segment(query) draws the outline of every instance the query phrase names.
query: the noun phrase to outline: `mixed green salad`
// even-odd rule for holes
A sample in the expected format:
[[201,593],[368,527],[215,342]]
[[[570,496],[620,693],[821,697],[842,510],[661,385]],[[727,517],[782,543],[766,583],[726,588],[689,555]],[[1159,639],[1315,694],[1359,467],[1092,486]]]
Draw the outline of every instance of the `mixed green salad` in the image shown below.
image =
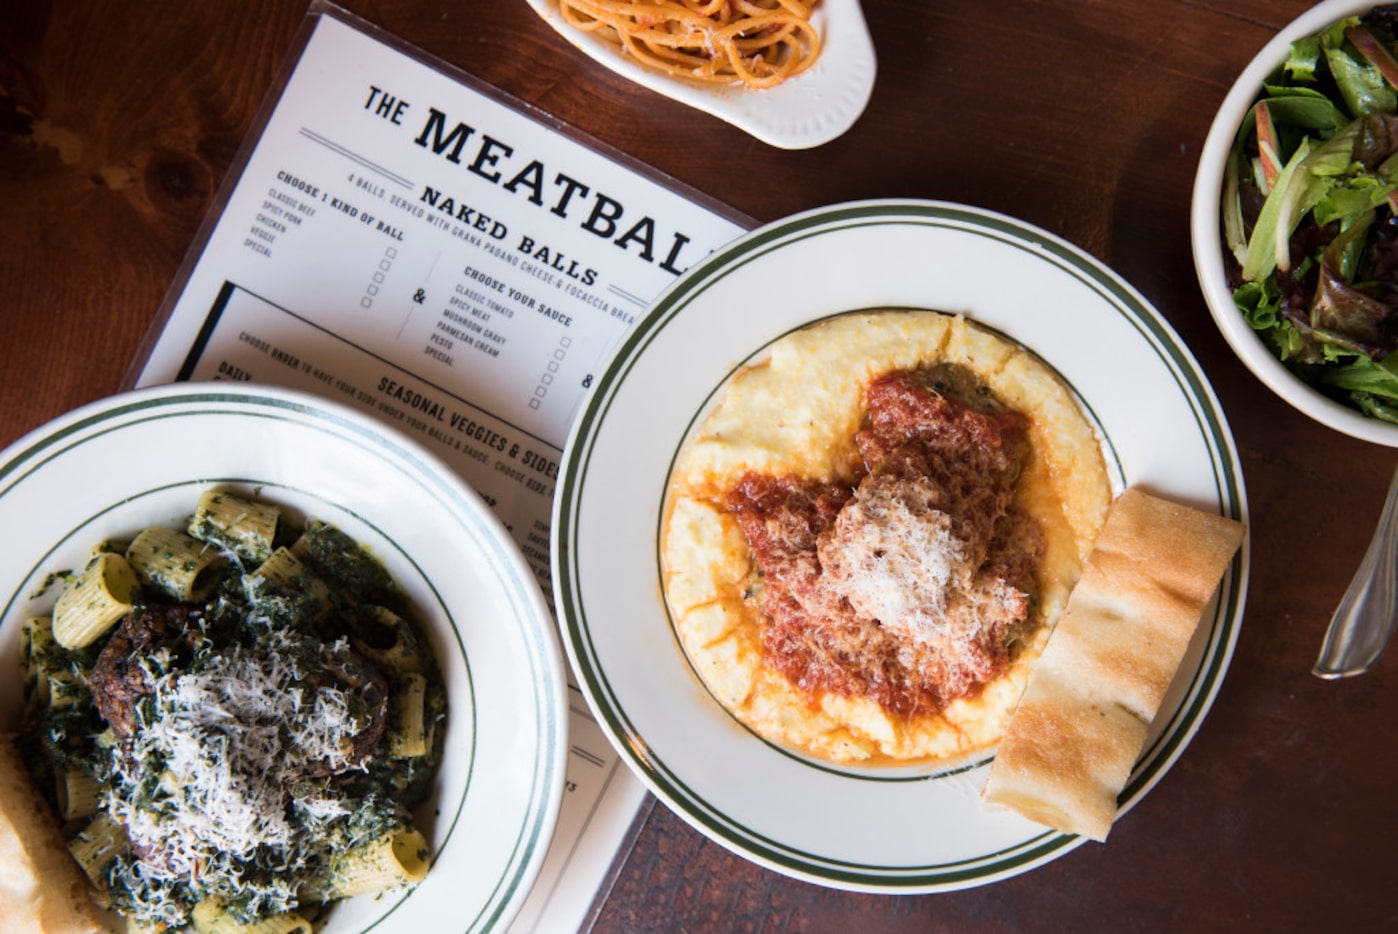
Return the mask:
[[1286,62],[1268,79],[1240,129],[1226,168],[1222,203],[1224,240],[1237,265],[1230,269],[1235,301],[1249,323],[1291,371],[1320,391],[1375,418],[1398,423],[1398,245],[1398,3],[1339,21],[1318,34],[1292,43]]

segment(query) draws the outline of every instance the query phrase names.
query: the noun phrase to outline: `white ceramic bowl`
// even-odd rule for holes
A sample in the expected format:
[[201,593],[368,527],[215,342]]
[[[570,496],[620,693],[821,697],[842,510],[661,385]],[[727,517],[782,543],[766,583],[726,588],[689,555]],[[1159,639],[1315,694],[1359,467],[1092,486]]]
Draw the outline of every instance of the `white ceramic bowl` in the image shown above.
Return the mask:
[[1235,304],[1225,275],[1224,250],[1220,226],[1221,192],[1225,165],[1236,134],[1266,78],[1285,60],[1291,41],[1313,34],[1345,16],[1365,13],[1376,5],[1372,0],[1324,0],[1285,26],[1248,64],[1226,96],[1212,124],[1201,153],[1191,204],[1191,233],[1195,267],[1206,302],[1225,339],[1248,368],[1274,392],[1299,411],[1325,425],[1350,436],[1398,448],[1398,425],[1371,418],[1324,395],[1292,374],[1247,323]]
[[391,430],[352,410],[298,392],[218,382],[160,387],[118,395],[74,411],[31,433],[0,453],[0,647],[0,731],[16,729],[22,700],[18,674],[19,629],[25,617],[46,611],[56,595],[42,584],[49,573],[83,565],[92,543],[133,534],[145,525],[175,523],[191,513],[199,492],[217,484],[260,495],[302,517],[327,520],[367,546],[388,568],[409,598],[433,645],[448,691],[446,751],[431,797],[418,809],[417,823],[433,850],[433,865],[425,881],[414,889],[352,899],[333,910],[323,932],[481,931],[504,926],[522,904],[544,858],[561,802],[566,756],[566,693],[560,648],[548,608],[524,559],[488,506],[443,464]]
[[810,69],[774,87],[757,90],[727,85],[710,85],[685,81],[648,69],[599,36],[573,28],[562,21],[557,0],[527,0],[537,13],[571,44],[598,63],[647,88],[716,117],[779,149],[804,149],[819,146],[843,134],[862,113],[872,93],[877,67],[874,47],[858,0],[826,0],[816,9],[813,21],[823,36],[820,56]]

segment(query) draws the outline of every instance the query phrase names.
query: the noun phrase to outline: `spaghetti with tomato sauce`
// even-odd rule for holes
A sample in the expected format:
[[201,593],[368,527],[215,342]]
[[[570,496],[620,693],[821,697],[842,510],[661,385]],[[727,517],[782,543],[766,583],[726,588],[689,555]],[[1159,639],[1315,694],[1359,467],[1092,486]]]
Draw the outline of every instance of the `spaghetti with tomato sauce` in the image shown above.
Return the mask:
[[563,21],[574,28],[599,35],[648,68],[678,78],[710,84],[743,84],[753,88],[770,88],[810,68],[821,50],[821,34],[811,20],[817,0],[558,0]]

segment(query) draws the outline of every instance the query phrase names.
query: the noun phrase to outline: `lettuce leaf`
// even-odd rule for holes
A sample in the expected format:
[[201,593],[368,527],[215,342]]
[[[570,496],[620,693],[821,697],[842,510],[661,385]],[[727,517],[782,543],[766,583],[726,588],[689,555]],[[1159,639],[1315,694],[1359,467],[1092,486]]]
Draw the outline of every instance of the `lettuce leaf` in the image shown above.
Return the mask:
[[1379,70],[1361,56],[1352,55],[1343,46],[1325,47],[1325,56],[1327,64],[1349,113],[1356,116],[1376,112],[1392,112],[1398,105],[1398,99],[1392,87],[1388,85]]
[[1293,81],[1307,84],[1315,82],[1317,75],[1317,70],[1322,53],[1319,36],[1311,36],[1293,42],[1283,68]]
[[1392,355],[1380,362],[1361,357],[1346,365],[1326,372],[1319,378],[1323,384],[1348,391],[1353,402],[1368,414],[1389,421],[1398,422],[1398,355]]

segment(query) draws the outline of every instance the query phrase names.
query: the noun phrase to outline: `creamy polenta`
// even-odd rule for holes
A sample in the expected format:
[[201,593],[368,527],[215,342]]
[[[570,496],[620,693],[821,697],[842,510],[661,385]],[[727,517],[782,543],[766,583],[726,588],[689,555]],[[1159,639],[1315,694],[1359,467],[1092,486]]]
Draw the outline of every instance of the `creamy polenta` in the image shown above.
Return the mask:
[[[956,762],[995,745],[1076,579],[1113,496],[1099,438],[1066,385],[1035,355],[959,316],[923,311],[888,311],[840,315],[787,335],[731,377],[711,411],[682,444],[669,480],[660,540],[665,597],[680,644],[707,689],[735,717],[767,740],[831,762]],[[907,477],[910,468],[870,462],[870,393],[903,370],[912,375],[906,382],[937,403],[939,373],[971,374],[971,418],[985,418],[1014,443],[1013,467],[995,480],[1013,520],[971,541],[956,525],[978,520],[973,508],[956,521],[955,491],[936,478]],[[886,649],[889,667],[906,666],[920,685],[918,692],[891,692],[862,673],[844,679],[794,673],[780,646],[806,638],[799,628],[807,613],[819,630],[822,610],[800,609],[791,620],[772,616],[781,598],[773,565],[764,573],[759,556],[773,548],[757,530],[777,528],[791,517],[751,513],[735,492],[753,488],[795,490],[807,488],[834,491],[828,510],[841,509],[793,564],[802,580],[792,591],[818,584],[826,605],[838,604],[855,632],[867,632]],[[986,577],[976,562],[1003,549],[1012,525],[1032,560],[1032,582],[1012,574],[981,588],[1020,612],[1013,625],[975,634],[999,658],[991,663],[954,647],[958,635],[936,629],[943,587]],[[924,542],[950,543],[951,564]],[[942,675],[959,678],[955,688],[939,689]],[[895,492],[879,498],[878,483]]]

